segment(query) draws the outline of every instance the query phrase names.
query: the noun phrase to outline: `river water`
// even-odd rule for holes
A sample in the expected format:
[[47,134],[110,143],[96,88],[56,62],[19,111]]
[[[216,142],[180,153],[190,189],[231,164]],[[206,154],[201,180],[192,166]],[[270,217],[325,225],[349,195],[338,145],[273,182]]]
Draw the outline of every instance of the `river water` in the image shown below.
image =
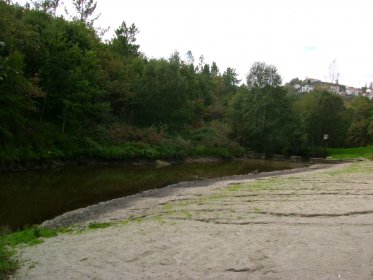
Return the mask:
[[301,165],[289,162],[260,160],[249,160],[245,161],[236,161],[190,164],[177,164],[159,168],[152,166],[128,166],[117,164],[82,166],[68,166],[58,169],[6,174],[0,174],[0,226],[7,226],[13,229],[21,228],[27,225],[37,224],[47,219],[52,218],[65,212],[115,198],[126,196],[150,189],[163,187],[177,182],[235,175],[247,174],[255,170],[262,171],[270,171],[294,168]]

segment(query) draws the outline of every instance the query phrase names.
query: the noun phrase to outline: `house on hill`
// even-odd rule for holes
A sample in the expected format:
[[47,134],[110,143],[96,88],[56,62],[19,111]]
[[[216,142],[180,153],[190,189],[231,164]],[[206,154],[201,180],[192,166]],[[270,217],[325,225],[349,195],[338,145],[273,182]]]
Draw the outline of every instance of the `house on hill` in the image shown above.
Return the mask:
[[361,94],[362,94],[362,90],[358,88],[350,87],[346,87],[346,94],[349,95],[357,96]]
[[[288,88],[295,94],[300,93],[309,93],[315,90],[324,90],[329,92],[346,96],[357,96],[363,94],[362,89],[343,85],[325,82],[317,79],[307,77],[303,82],[297,78],[293,80],[287,84]],[[364,93],[368,97],[373,97],[373,91],[371,88]]]

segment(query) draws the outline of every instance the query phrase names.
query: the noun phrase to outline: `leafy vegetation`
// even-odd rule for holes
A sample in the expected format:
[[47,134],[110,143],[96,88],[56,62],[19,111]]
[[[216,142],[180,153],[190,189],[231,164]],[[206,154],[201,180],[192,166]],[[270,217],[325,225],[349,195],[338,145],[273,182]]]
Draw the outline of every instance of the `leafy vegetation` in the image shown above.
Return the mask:
[[328,150],[328,154],[332,157],[336,159],[346,159],[361,158],[365,158],[371,160],[373,160],[373,145],[365,147],[345,148],[329,148]]
[[100,38],[100,30],[94,28],[96,3],[92,0],[88,1],[74,0],[75,13],[68,19],[55,15],[60,1],[41,0],[24,7],[0,0],[0,166],[35,161],[80,159],[129,160],[140,158],[181,158],[189,156],[215,156],[230,157],[243,155],[247,151],[265,152],[268,156],[277,153],[307,156],[323,154],[324,147],[323,134],[329,134],[328,147],[365,146],[373,143],[373,103],[363,96],[351,101],[331,93],[318,91],[305,95],[294,95],[281,86],[281,77],[274,66],[259,62],[252,66],[245,82],[241,84],[234,69],[229,68],[221,72],[215,62],[210,65],[204,62],[202,56],[196,66],[193,55],[189,50],[185,62],[176,51],[167,59],[149,59],[140,50],[140,46],[136,44],[137,26],[123,22],[115,31],[113,39],[103,42]]

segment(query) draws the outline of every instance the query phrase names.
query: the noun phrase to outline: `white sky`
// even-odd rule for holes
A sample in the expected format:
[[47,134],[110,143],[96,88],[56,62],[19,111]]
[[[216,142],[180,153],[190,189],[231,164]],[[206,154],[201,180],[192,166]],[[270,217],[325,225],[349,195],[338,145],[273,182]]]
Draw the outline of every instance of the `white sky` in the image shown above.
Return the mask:
[[351,86],[361,87],[373,80],[373,0],[365,0],[232,0],[228,1],[218,0],[130,0],[98,0],[97,11],[102,14],[96,25],[111,28],[106,37],[111,38],[114,31],[124,20],[128,24],[135,23],[140,32],[137,36],[141,51],[149,58],[168,58],[176,49],[183,58],[186,51],[191,50],[197,64],[200,54],[204,55],[206,63],[216,62],[222,73],[228,67],[235,68],[241,79],[244,79],[252,64],[257,61],[262,61],[277,67],[285,83],[296,76],[302,79],[310,77],[327,81],[329,76],[329,66],[333,60],[337,60],[337,69],[340,74],[339,83]]

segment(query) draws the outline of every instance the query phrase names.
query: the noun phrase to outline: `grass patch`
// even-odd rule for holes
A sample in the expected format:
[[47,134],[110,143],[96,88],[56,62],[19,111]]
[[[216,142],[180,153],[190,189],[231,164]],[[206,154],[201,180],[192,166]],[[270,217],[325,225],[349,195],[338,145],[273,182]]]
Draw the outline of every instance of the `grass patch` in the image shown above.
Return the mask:
[[155,215],[157,216],[153,216],[152,219],[153,220],[158,222],[162,224],[163,224],[166,222],[162,219],[164,218],[160,215]]
[[[11,233],[8,229],[4,228],[0,228],[0,280],[5,279],[19,268],[19,261],[15,257],[16,249],[15,251],[16,246],[21,245],[26,245],[31,246],[43,243],[45,238],[51,238],[63,233],[69,233],[78,230],[73,226],[66,228],[61,228],[55,229],[32,226],[34,227],[27,228],[23,230]],[[115,223],[98,223],[94,222],[89,224],[85,230],[78,229],[79,233],[83,233],[87,230],[92,230],[97,229],[106,228],[113,225]],[[126,225],[130,222],[142,222],[142,219],[138,218],[121,221],[119,224]]]
[[210,202],[217,201],[218,201],[224,198],[224,197],[222,194],[218,193],[210,195],[203,195],[195,199],[191,199],[189,202],[189,203],[184,204],[183,206],[186,207],[192,204],[202,205]]
[[12,273],[17,270],[18,266],[19,265],[17,261],[13,259],[14,251],[13,249],[8,248],[3,244],[0,241],[0,279],[6,279],[6,276]]
[[193,216],[192,213],[186,210],[183,212],[183,214],[186,220],[187,219],[192,219]]
[[334,176],[346,174],[360,173],[367,174],[372,173],[372,167],[366,164],[366,163],[361,162],[359,163],[354,163],[344,168],[326,172],[326,174]]
[[230,192],[239,191],[261,190],[270,190],[274,188],[274,187],[284,183],[286,179],[274,178],[270,178],[266,179],[260,179],[250,183],[235,185],[230,186],[225,189]]
[[365,158],[371,160],[373,160],[373,145],[365,147],[347,148],[329,148],[327,151],[330,156],[336,159],[348,159],[361,158]]
[[110,224],[112,223],[101,223],[93,222],[89,224],[88,227],[90,229],[99,229],[106,228],[112,225]]
[[4,237],[3,240],[7,245],[14,246],[21,244],[31,245],[42,244],[43,240],[39,238],[48,238],[56,236],[58,234],[58,230],[46,228],[33,227],[31,228],[9,234]]
[[254,210],[255,213],[262,213],[263,211],[259,208],[255,207]]
[[24,244],[32,246],[43,242],[43,238],[48,238],[56,236],[59,232],[63,231],[66,232],[66,229],[62,229],[60,230],[44,228],[36,227],[32,227],[18,232],[10,233],[1,231],[0,236],[0,279],[6,279],[6,277],[17,270],[19,266],[19,262],[14,258],[15,252],[15,248],[17,245]]
[[170,214],[170,213],[174,212],[174,206],[172,204],[168,203],[164,205],[163,204],[162,210],[166,213]]
[[130,222],[131,221],[127,219],[122,221],[118,224],[124,225],[128,225]]
[[238,191],[243,189],[244,187],[244,185],[232,185],[228,187],[227,188],[226,190],[230,192]]

